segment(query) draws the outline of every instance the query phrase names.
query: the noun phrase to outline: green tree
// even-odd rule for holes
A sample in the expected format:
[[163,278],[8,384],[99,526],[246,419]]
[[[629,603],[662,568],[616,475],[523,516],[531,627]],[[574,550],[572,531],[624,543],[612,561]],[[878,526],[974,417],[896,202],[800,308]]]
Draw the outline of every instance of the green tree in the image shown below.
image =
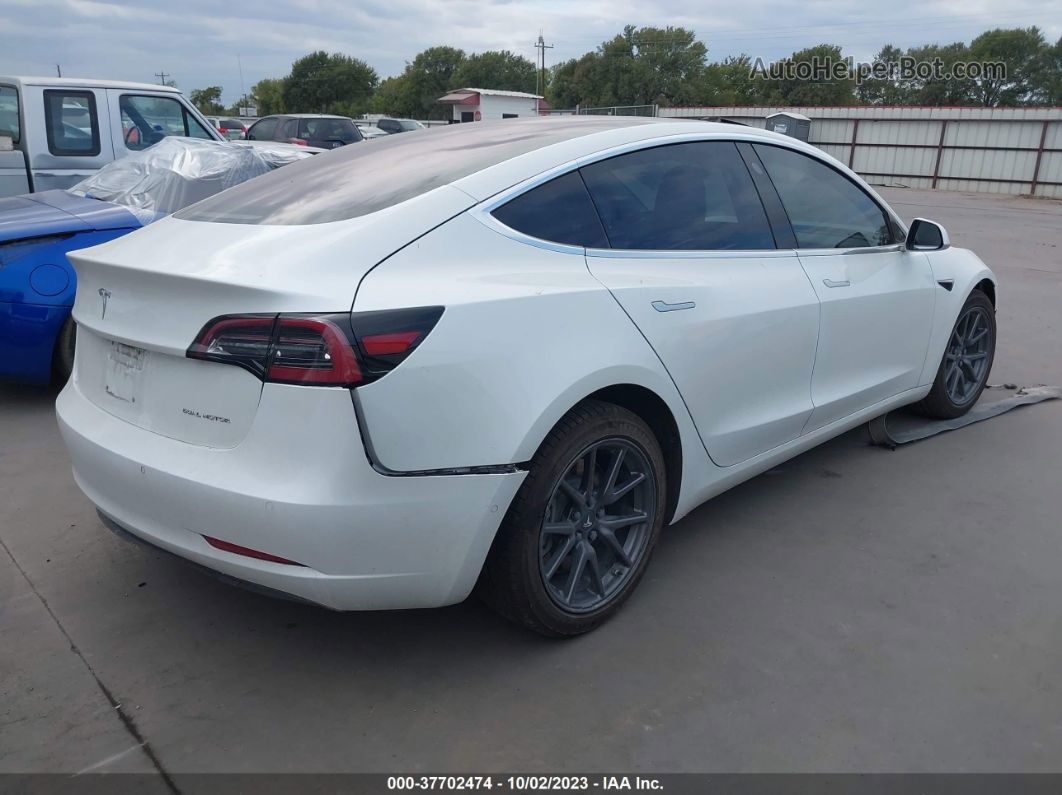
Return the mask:
[[408,81],[404,75],[398,75],[382,81],[373,96],[370,106],[371,112],[400,117],[411,117],[419,114],[420,110],[411,100]]
[[1037,27],[1030,28],[996,29],[984,32],[972,41],[969,48],[970,59],[977,62],[1002,64],[1005,68],[1006,76],[987,76],[974,80],[973,96],[976,101],[985,106],[1005,105],[1010,106],[1033,101],[1047,46],[1043,36]]
[[[878,104],[891,105],[904,104],[907,92],[901,82],[899,74],[895,73],[879,77],[866,77],[856,88],[856,93],[859,100],[865,104]],[[898,65],[904,54],[900,48],[890,44],[884,46],[877,54],[874,59],[876,63],[889,66]]]
[[766,104],[769,83],[752,74],[753,62],[749,55],[742,54],[737,56],[730,56],[720,62],[710,64],[706,67],[703,81],[695,99],[695,104],[701,104],[725,106],[744,106]]
[[853,104],[855,100],[855,79],[850,73],[842,77],[831,71],[832,65],[843,63],[842,49],[836,45],[820,44],[794,53],[780,62],[779,66],[784,68],[787,63],[798,67],[802,64],[810,64],[812,71],[806,80],[799,73],[795,76],[770,81],[769,96],[773,104],[800,106],[825,105],[840,106]]
[[221,101],[222,87],[218,86],[211,86],[206,88],[192,90],[190,94],[190,99],[193,105],[205,115],[218,115],[225,112],[225,108]]
[[528,92],[534,92],[536,88],[536,70],[534,64],[525,57],[503,50],[473,54],[464,58],[453,77],[453,87],[467,87]]
[[283,98],[286,79],[282,78],[262,79],[253,85],[251,91],[252,104],[257,108],[257,112],[261,116],[283,113],[287,110]]
[[446,46],[435,46],[427,49],[418,54],[411,63],[406,64],[402,77],[406,82],[404,89],[406,115],[416,118],[430,118],[437,119],[446,118],[450,113],[450,107],[438,105],[437,100],[451,89],[462,87],[455,84],[455,78],[458,70],[465,60],[464,50]]
[[954,73],[954,66],[959,62],[967,62],[971,60],[969,49],[962,41],[946,45],[930,45],[907,49],[906,56],[916,63],[940,64],[941,76],[916,77],[901,79],[900,86],[906,104],[943,106],[952,105],[968,105],[973,101],[974,81],[965,77],[957,77]]
[[577,105],[590,106],[657,104],[665,105],[686,104],[693,101],[704,78],[707,47],[695,38],[694,32],[678,27],[657,28],[651,27],[636,28],[628,24],[622,33],[601,44],[595,52],[555,67],[552,73],[550,96],[558,107]]
[[1039,68],[1032,79],[1033,93],[1032,100],[1038,103],[1054,106],[1062,105],[1062,37],[1051,47],[1045,47]]
[[361,112],[368,108],[369,102],[379,80],[376,72],[363,61],[338,53],[330,55],[324,51],[317,51],[294,61],[290,75],[285,79],[282,94],[284,104],[289,112],[342,112],[348,115]]

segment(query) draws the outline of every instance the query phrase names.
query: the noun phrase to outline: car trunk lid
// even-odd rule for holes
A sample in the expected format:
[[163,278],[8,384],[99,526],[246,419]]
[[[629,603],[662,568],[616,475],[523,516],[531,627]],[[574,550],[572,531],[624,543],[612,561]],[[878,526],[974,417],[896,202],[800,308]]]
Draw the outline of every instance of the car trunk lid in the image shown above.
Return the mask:
[[474,201],[456,188],[440,188],[404,203],[368,216],[330,223],[298,226],[264,226],[165,219],[112,242],[70,254],[79,282],[73,314],[79,328],[75,374],[79,388],[98,406],[142,428],[190,443],[223,448],[237,445],[250,429],[263,385],[256,375],[234,366],[185,358],[188,348],[209,320],[222,315],[349,312],[361,277],[401,246],[470,206]]

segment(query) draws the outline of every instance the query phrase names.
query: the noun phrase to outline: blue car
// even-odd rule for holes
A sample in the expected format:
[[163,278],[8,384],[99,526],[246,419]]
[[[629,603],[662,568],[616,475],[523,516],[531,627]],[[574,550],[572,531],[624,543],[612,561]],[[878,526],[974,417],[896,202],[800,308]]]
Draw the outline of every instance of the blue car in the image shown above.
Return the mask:
[[76,330],[71,314],[77,278],[66,256],[68,252],[100,244],[135,230],[180,208],[265,172],[321,151],[282,144],[250,145],[168,137],[152,147],[109,164],[88,179],[67,190],[53,190],[0,199],[0,379],[40,384],[65,381],[72,369]]
[[64,190],[52,190],[23,196],[0,199],[0,379],[44,383],[54,379],[65,380],[72,368],[75,333],[70,311],[75,297],[76,276],[66,257],[67,252],[105,242],[141,227],[140,221],[122,205],[77,196]]

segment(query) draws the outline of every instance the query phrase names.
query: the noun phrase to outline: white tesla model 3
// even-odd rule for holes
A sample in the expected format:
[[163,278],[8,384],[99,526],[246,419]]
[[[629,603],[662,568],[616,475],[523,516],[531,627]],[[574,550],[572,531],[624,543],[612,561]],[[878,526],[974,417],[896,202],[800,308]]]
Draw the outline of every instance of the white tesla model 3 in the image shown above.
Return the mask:
[[323,155],[235,187],[124,238],[72,255],[80,282],[74,314],[80,327],[74,375],[58,399],[58,415],[77,481],[108,525],[238,580],[340,610],[440,606],[464,600],[475,586],[502,613],[540,632],[568,636],[591,629],[615,612],[639,582],[661,529],[715,494],[893,408],[914,403],[933,417],[960,416],[978,399],[991,366],[995,341],[995,277],[974,253],[951,246],[939,225],[919,219],[909,227],[853,172],[812,146],[762,130],[702,122],[586,117],[489,122],[397,136]]

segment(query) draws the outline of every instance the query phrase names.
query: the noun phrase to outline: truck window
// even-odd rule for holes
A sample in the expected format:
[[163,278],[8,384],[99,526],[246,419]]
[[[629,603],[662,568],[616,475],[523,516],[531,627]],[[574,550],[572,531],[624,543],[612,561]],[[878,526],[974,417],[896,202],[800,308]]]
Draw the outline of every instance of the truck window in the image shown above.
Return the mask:
[[96,156],[100,154],[100,138],[95,96],[91,91],[63,90],[44,90],[44,104],[47,142],[50,154],[58,156]]
[[18,94],[15,88],[7,86],[0,86],[0,136],[10,136],[14,145],[20,142],[20,128]]
[[121,114],[124,140],[127,148],[134,150],[142,150],[170,135],[183,136],[214,140],[201,124],[191,115],[183,104],[172,97],[127,94],[120,97],[119,106]]

